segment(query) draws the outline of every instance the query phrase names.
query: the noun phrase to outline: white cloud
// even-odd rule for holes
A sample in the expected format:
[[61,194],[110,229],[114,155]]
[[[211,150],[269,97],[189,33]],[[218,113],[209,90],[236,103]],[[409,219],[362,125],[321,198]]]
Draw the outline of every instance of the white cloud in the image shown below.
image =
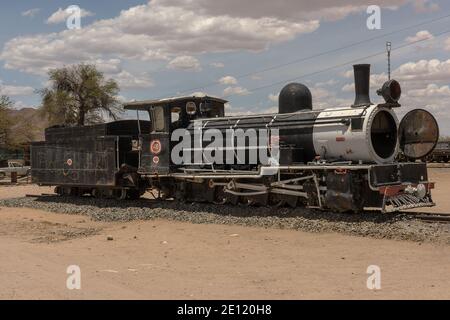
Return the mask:
[[322,82],[319,82],[314,85],[317,87],[323,87],[332,86],[336,84],[338,82],[334,79],[330,79],[330,80]]
[[31,17],[31,18],[37,15],[40,11],[40,9],[38,8],[34,8],[29,10],[28,10],[21,13],[21,15],[27,17]]
[[[196,11],[200,11],[210,15],[227,15],[235,17],[249,17],[253,18],[268,17],[274,17],[292,21],[301,20],[335,20],[342,19],[351,14],[361,12],[365,12],[369,4],[366,0],[349,0],[345,1],[327,0],[306,1],[292,0],[280,0],[276,1],[270,0],[245,1],[239,0],[215,1],[208,0],[164,0],[163,2],[167,5],[184,7],[189,10]],[[383,8],[394,10],[399,6],[408,3],[414,3],[419,0],[377,0],[376,4]]]
[[4,85],[1,80],[0,83],[0,94],[10,96],[25,96],[30,95],[34,93],[34,88],[28,86],[24,86]]
[[347,78],[352,78],[354,75],[354,71],[352,70],[348,70],[342,73],[343,78],[344,77]]
[[223,91],[223,95],[224,97],[233,96],[242,96],[250,94],[250,92],[245,88],[238,86],[232,86],[225,88]]
[[310,88],[311,93],[315,100],[324,100],[330,97],[330,92],[324,88],[315,86],[315,87]]
[[438,10],[439,10],[439,5],[430,0],[414,0],[413,3],[416,12],[424,13],[425,12],[434,12]]
[[310,90],[312,95],[313,105],[313,109],[317,110],[318,109],[330,108],[343,107],[347,107],[349,106],[354,102],[350,99],[344,99],[337,96],[335,91],[331,89],[326,89],[324,86],[331,84],[330,80],[325,82],[319,82],[310,87]]
[[189,96],[196,97],[203,97],[208,96],[208,94],[204,92],[198,91],[199,92],[194,92],[189,95]]
[[[146,88],[154,86],[154,81],[148,74],[144,73],[137,75],[123,69],[122,65],[122,61],[119,59],[99,59],[95,60],[88,60],[83,63],[95,65],[98,70],[104,74],[105,78],[111,78],[117,81],[121,89],[123,88],[130,89],[135,89]],[[43,84],[49,87],[49,81]]]
[[[49,24],[56,24],[64,22],[73,14],[67,10],[69,8],[64,9],[60,8],[55,12],[47,19],[46,23]],[[94,14],[84,9],[81,9],[81,17],[93,16]]]
[[[319,27],[321,20],[334,20],[343,18],[352,13],[366,11],[367,0],[350,0],[342,4],[329,0],[308,1],[288,0],[275,1],[271,0],[245,1],[238,0],[220,1],[196,0],[154,0],[143,5],[139,5],[122,11],[117,17],[97,21],[78,30],[66,30],[55,33],[16,37],[5,44],[0,56],[5,63],[5,67],[36,74],[44,74],[48,69],[81,61],[111,58],[128,59],[145,61],[155,59],[170,61],[179,56],[194,56],[202,53],[235,51],[235,50],[258,51],[264,50],[274,44],[288,41],[302,34],[313,32]],[[61,8],[48,18],[48,23],[62,23],[67,17],[66,11]],[[377,4],[384,8],[399,6],[414,0],[378,0]],[[85,16],[92,13],[85,10],[81,14]],[[215,67],[223,67],[218,62]]]
[[168,63],[167,68],[172,69],[176,69],[188,71],[199,71],[201,70],[201,66],[199,60],[194,57],[190,56],[180,56],[173,59]]
[[448,101],[449,97],[446,93],[447,89],[437,86],[436,87],[441,93],[434,95],[429,94],[434,91],[434,84],[430,88],[426,87],[421,91],[410,90],[403,94],[400,102],[403,106],[395,110],[400,118],[409,111],[413,109],[420,108],[427,110],[435,117],[439,125],[441,135],[450,135],[450,114],[448,111]]
[[95,59],[97,60],[93,60],[85,61],[86,64],[94,64],[100,72],[102,72],[106,74],[114,74],[119,73],[122,71],[121,60],[119,59]]
[[[370,79],[370,87],[371,91],[374,91],[380,88],[388,79],[388,75],[384,73],[380,73],[382,74],[371,74]],[[347,92],[354,92],[355,88],[354,82],[347,84],[342,87],[342,91]],[[353,76],[353,70],[345,72],[345,77],[349,78]]]
[[217,68],[224,68],[225,66],[223,63],[219,62],[212,62],[214,63],[210,63],[210,66]]
[[355,90],[355,87],[353,83],[351,84],[346,84],[342,87],[342,91],[346,92],[350,92]]
[[[190,56],[206,52],[224,52],[238,50],[262,51],[272,44],[288,41],[301,34],[312,32],[319,27],[319,20],[288,20],[277,16],[241,17],[232,15],[228,13],[218,14],[209,13],[204,10],[193,10],[188,7],[169,5],[170,1],[155,0],[145,5],[136,6],[122,12],[115,18],[97,21],[78,30],[66,30],[56,33],[22,36],[12,39],[5,44],[0,59],[5,60],[5,67],[42,75],[50,68],[87,60],[104,59],[108,57],[146,61],[153,59],[163,59],[169,61],[181,55]],[[66,16],[62,8],[49,18],[49,23],[60,21]]]
[[[450,78],[450,59],[442,61],[435,59],[429,60],[421,60],[414,62],[410,62],[402,64],[396,69],[392,71],[391,77],[399,81],[403,89],[407,89],[409,90],[426,88],[430,83],[443,84],[447,84]],[[371,91],[378,89],[389,79],[386,73],[382,73],[380,74],[371,74],[370,81]],[[354,90],[354,82],[342,86],[342,91],[350,92]],[[353,77],[353,70],[349,70],[344,73],[344,77],[349,78]]]
[[426,88],[422,89],[418,89],[410,90],[408,91],[408,95],[412,97],[450,97],[450,87],[447,85],[443,86],[439,86],[436,84],[429,84]]
[[249,78],[256,81],[262,80],[263,78],[262,76],[258,75],[253,75]]
[[[122,11],[119,15],[110,19],[99,20],[78,30],[64,30],[60,32],[15,37],[5,44],[0,55],[6,68],[42,75],[50,69],[81,62],[95,62],[107,76],[117,79],[122,87],[133,87],[143,88],[153,85],[152,79],[146,74],[136,74],[122,69],[122,61],[131,60],[146,61],[158,59],[164,61],[173,67],[183,67],[180,57],[190,57],[199,61],[194,57],[202,53],[238,51],[262,51],[276,44],[288,41],[301,35],[315,31],[323,20],[337,20],[358,12],[366,12],[367,0],[349,0],[344,3],[330,0],[303,1],[293,0],[265,0],[251,1],[231,0],[225,1],[193,0],[155,0]],[[377,5],[393,10],[402,5],[413,3],[418,11],[430,6],[430,1],[404,0],[378,0]],[[228,84],[223,94],[241,95],[250,94],[247,89],[237,86],[237,82]],[[343,101],[332,102],[332,94],[327,96],[326,92],[317,90],[315,94],[315,102],[333,103],[337,105]],[[49,23],[63,22],[68,16],[63,17],[64,12],[61,8],[49,17]],[[222,62],[209,64],[217,68],[225,67]],[[195,65],[184,64],[186,70],[195,70]],[[259,80],[261,76],[251,76],[255,80]],[[374,79],[375,84],[381,80]],[[323,96],[323,100],[316,100]],[[450,51],[450,39],[448,45]]]
[[445,50],[450,51],[450,38],[447,38],[445,42]]
[[125,96],[121,95],[117,95],[116,97],[119,102],[122,103],[128,102],[130,100]]
[[422,31],[417,32],[415,36],[411,36],[406,38],[406,42],[409,43],[411,43],[425,40],[429,39],[433,39],[434,37],[430,32],[426,30],[422,30]]
[[[437,120],[441,129],[441,133],[448,135],[450,132],[450,114],[448,111],[448,103],[450,95],[449,78],[450,80],[450,60],[444,60],[433,59],[429,60],[421,60],[414,62],[410,62],[403,64],[392,72],[392,77],[400,82],[403,92],[400,102],[403,106],[395,110],[400,118],[409,111],[416,108],[423,108],[431,112]],[[371,75],[371,90],[372,98],[374,98],[374,90],[379,88],[388,77],[385,73]],[[344,86],[343,90],[353,90],[353,84],[349,84]],[[352,72],[348,71],[343,75],[349,77]]]
[[154,84],[153,80],[147,75],[146,74],[138,75],[134,75],[127,71],[121,71],[121,72],[112,76],[113,79],[116,80],[121,88],[145,88],[152,87]]
[[225,106],[225,112],[227,116],[246,116],[258,114],[264,114],[277,113],[278,111],[278,107],[264,107],[254,108],[250,110],[242,107],[237,107],[233,105],[230,103],[226,103]]
[[279,98],[279,94],[269,94],[268,98],[271,102],[275,102],[277,103]]
[[231,76],[224,76],[218,80],[220,84],[227,85],[233,85],[237,84],[237,79],[235,77]]
[[21,109],[36,108],[32,106],[23,102],[24,101],[18,101],[14,102],[14,109],[19,110]]
[[450,77],[450,59],[445,61],[441,61],[437,59],[432,59],[430,60],[420,60],[416,62],[409,62],[402,65],[397,69],[393,72],[393,76],[399,79],[399,80],[408,81],[426,80],[433,81],[447,81]]

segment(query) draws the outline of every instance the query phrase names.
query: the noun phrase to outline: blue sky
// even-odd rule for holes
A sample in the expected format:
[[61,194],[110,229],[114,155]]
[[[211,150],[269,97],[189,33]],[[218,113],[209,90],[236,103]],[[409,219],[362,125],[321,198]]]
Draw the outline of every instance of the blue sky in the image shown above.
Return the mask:
[[[371,2],[381,7],[381,30],[369,30],[366,25],[368,3],[363,0],[336,1],[326,0],[309,1],[287,0],[274,1],[264,0],[243,2],[238,0],[218,1],[202,0],[102,1],[0,1],[0,93],[10,95],[18,108],[39,106],[39,96],[32,91],[45,87],[47,81],[46,72],[52,68],[82,62],[96,63],[107,77],[116,79],[122,87],[120,95],[124,100],[159,98],[187,93],[200,92],[227,98],[230,102],[226,112],[237,114],[255,113],[276,111],[278,91],[291,79],[307,84],[312,91],[314,108],[320,108],[347,105],[353,102],[351,65],[354,61],[384,50],[386,41],[391,41],[394,49],[409,43],[406,47],[392,51],[393,77],[398,79],[403,87],[402,108],[398,110],[400,115],[413,108],[425,108],[436,114],[443,134],[450,135],[450,116],[448,111],[450,99],[450,18],[441,18],[450,14],[450,2],[434,0],[379,0]],[[386,57],[384,54],[358,61],[372,63],[372,102],[380,101],[374,92],[386,79]],[[83,11],[82,30],[67,30],[64,10],[71,5],[78,5]],[[282,67],[276,66],[342,47],[346,49]],[[337,65],[343,65],[325,72],[315,73]],[[272,67],[271,71],[257,72]],[[435,20],[420,26],[412,26]],[[366,42],[350,46],[361,41]]]

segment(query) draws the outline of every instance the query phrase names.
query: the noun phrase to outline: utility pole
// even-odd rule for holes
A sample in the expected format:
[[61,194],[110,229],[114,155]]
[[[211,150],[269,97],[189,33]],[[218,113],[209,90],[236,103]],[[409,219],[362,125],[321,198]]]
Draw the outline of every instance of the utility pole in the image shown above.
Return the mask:
[[391,78],[391,42],[386,42],[386,46],[388,61],[388,80],[392,79]]

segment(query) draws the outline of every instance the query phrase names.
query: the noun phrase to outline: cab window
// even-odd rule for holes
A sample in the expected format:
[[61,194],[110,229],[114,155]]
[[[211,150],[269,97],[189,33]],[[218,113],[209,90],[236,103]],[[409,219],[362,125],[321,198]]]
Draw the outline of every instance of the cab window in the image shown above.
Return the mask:
[[179,107],[175,107],[171,108],[171,123],[173,124],[179,121],[180,119],[181,108]]
[[152,119],[154,131],[163,131],[165,130],[165,126],[164,111],[163,107],[159,106],[158,107],[154,107],[152,111]]

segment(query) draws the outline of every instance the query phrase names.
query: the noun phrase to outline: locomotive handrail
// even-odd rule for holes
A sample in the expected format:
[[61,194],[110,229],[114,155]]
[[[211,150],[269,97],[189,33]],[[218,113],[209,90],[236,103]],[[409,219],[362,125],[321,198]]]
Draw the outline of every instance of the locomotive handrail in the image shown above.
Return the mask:
[[359,170],[365,170],[370,169],[372,165],[310,165],[302,165],[300,166],[260,166],[259,172],[252,174],[237,174],[221,175],[185,174],[181,174],[177,173],[166,175],[165,176],[178,178],[189,179],[195,179],[199,178],[208,179],[224,179],[235,178],[256,179],[261,178],[265,176],[272,176],[277,174],[281,170],[334,170],[338,169]]

